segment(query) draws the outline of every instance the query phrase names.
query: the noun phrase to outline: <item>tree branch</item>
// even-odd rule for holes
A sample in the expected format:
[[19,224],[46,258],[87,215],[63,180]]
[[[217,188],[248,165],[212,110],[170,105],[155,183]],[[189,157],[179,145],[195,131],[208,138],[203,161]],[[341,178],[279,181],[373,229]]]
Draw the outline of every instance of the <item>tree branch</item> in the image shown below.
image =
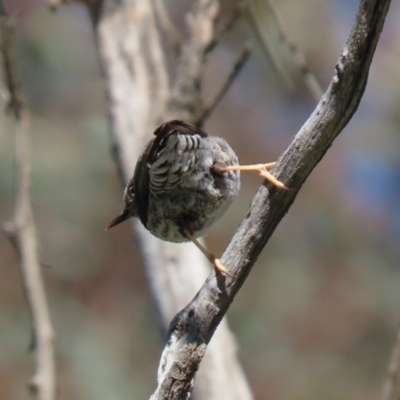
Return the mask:
[[250,41],[243,46],[243,47],[221,85],[217,90],[211,97],[211,98],[203,102],[202,106],[200,107],[194,120],[195,125],[201,126],[204,122],[211,114],[215,108],[225,95],[230,87],[249,58],[252,48]]
[[16,202],[13,222],[4,223],[3,227],[15,248],[19,259],[24,286],[32,319],[33,342],[35,355],[35,372],[30,385],[34,398],[38,400],[53,400],[55,396],[55,368],[53,342],[53,334],[41,271],[37,248],[37,237],[29,193],[30,181],[29,142],[30,117],[20,86],[20,80],[15,59],[14,44],[15,22],[13,18],[7,15],[5,7],[1,2],[1,21],[2,55],[4,80],[9,92],[9,111],[13,114],[15,121],[15,138],[16,148],[15,167],[17,172],[16,193]]
[[222,264],[238,278],[223,277],[212,272],[193,300],[172,321],[160,363],[158,377],[158,387],[150,400],[167,399],[186,399],[190,390],[192,381],[205,352],[207,345],[234,298],[270,237],[294,200],[303,183],[356,111],[366,86],[369,68],[384,22],[391,0],[361,0],[351,32],[335,67],[335,73],[328,89],[312,114],[300,130],[289,147],[278,161],[273,171],[275,176],[293,189],[290,193],[280,191],[267,184],[262,185],[253,200],[249,212],[242,222],[221,259]]
[[243,13],[247,6],[245,2],[240,1],[234,8],[232,14],[226,22],[218,24],[215,28],[215,33],[214,37],[206,50],[208,52],[212,51],[217,45],[221,43],[221,42],[233,28],[236,24]]
[[278,12],[270,0],[248,0],[247,14],[250,20],[251,25],[271,60],[275,68],[281,77],[288,90],[295,91],[296,87],[296,80],[300,77],[315,100],[319,101],[323,94],[323,92],[317,80],[308,67],[305,58],[296,45],[290,39],[285,30],[281,19]]

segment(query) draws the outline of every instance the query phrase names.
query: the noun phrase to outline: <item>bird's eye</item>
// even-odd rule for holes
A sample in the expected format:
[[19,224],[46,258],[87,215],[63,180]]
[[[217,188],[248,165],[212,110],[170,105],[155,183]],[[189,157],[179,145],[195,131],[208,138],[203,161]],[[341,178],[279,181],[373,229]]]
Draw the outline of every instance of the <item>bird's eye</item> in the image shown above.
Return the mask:
[[133,186],[129,186],[127,192],[128,190],[128,194],[132,197],[133,197],[135,193],[134,192],[134,188]]

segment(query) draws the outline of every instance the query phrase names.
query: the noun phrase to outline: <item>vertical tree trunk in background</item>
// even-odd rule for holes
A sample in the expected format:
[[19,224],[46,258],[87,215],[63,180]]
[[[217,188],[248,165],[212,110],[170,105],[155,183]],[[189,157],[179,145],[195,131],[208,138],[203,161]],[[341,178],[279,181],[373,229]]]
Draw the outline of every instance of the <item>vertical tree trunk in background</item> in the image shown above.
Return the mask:
[[[109,119],[115,159],[125,184],[131,177],[140,151],[150,139],[155,128],[162,121],[175,118],[193,121],[197,110],[202,104],[198,88],[203,72],[206,48],[213,37],[213,23],[218,10],[218,1],[197,1],[189,23],[190,38],[184,43],[178,64],[176,82],[170,86],[163,51],[160,42],[160,35],[155,20],[153,2],[149,0],[105,0],[101,3],[89,3],[108,100]],[[175,244],[164,242],[152,236],[136,219],[132,223],[135,231],[152,294],[164,333],[175,314],[189,302],[201,286],[211,269],[210,264],[193,244]],[[244,400],[253,398],[236,356],[236,344],[226,322],[223,322],[209,347],[204,361],[197,376],[194,394],[197,399]]]
[[23,284],[31,317],[31,325],[32,343],[35,359],[34,375],[28,385],[34,400],[54,400],[56,391],[54,337],[42,274],[38,251],[38,242],[36,226],[32,208],[30,191],[31,181],[30,140],[30,114],[21,88],[20,77],[15,56],[15,19],[5,3],[0,2],[0,18],[2,69],[4,80],[4,84],[8,91],[8,108],[14,119],[15,127],[15,154],[16,188],[14,216],[12,221],[4,224],[2,228],[7,234],[15,248],[19,261]]

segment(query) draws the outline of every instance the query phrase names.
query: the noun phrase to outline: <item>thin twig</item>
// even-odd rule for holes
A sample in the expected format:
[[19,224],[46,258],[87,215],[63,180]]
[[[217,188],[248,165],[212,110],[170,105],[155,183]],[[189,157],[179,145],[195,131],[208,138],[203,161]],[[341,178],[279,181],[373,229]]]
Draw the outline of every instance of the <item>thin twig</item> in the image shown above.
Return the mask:
[[241,51],[238,55],[235,61],[227,75],[221,85],[209,99],[203,102],[202,106],[200,108],[194,121],[195,125],[201,126],[206,119],[207,119],[224,96],[238,75],[242,68],[249,58],[252,48],[251,43],[247,42],[243,47]]
[[3,227],[16,249],[20,264],[25,289],[32,320],[33,341],[35,356],[35,373],[29,385],[35,400],[53,400],[55,396],[55,368],[53,342],[53,334],[41,271],[37,247],[38,248],[36,230],[31,205],[29,189],[30,183],[29,141],[30,121],[30,116],[21,90],[20,81],[15,59],[14,38],[15,28],[14,19],[6,14],[3,3],[1,3],[1,24],[2,52],[4,80],[9,92],[9,110],[13,115],[15,120],[16,166],[17,175],[16,188],[16,200],[14,218],[12,222],[5,223]]
[[317,80],[308,67],[305,58],[299,49],[290,39],[286,32],[281,19],[277,10],[269,0],[249,0],[248,14],[253,28],[264,48],[271,59],[274,66],[288,89],[294,91],[297,86],[295,82],[297,75],[301,77],[309,91],[316,101],[319,101],[322,96],[323,92]]
[[213,39],[206,50],[208,52],[212,51],[219,43],[221,43],[227,35],[234,27],[238,21],[240,16],[242,15],[247,6],[247,4],[243,1],[236,5],[230,17],[226,22],[218,24],[215,28],[215,33]]
[[158,387],[150,400],[168,400],[188,398],[196,372],[205,352],[206,348],[216,329],[254,265],[259,255],[279,223],[290,207],[302,185],[356,111],[366,86],[369,69],[391,0],[361,0],[352,30],[346,43],[342,50],[329,88],[308,120],[303,126],[271,172],[292,190],[288,192],[280,191],[268,184],[262,185],[253,200],[250,209],[221,258],[221,262],[235,278],[218,274],[213,271],[193,300],[172,321],[164,350],[160,362],[158,374]]
[[393,348],[387,372],[387,375],[383,386],[381,395],[380,400],[395,400],[394,394],[395,394],[396,385],[399,380],[400,372],[400,327],[396,334],[397,335],[395,344]]

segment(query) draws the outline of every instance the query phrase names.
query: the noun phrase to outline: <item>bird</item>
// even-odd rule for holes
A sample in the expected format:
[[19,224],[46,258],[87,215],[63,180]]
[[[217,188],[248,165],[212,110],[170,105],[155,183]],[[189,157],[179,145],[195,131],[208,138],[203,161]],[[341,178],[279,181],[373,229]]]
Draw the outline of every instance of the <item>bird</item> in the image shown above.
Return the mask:
[[287,190],[289,189],[269,172],[276,163],[248,165],[239,165],[238,158],[225,139],[217,136],[212,136],[196,126],[180,120],[172,120],[162,124],[154,131],[154,135],[142,152],[138,159],[133,176],[125,187],[123,198],[125,204],[122,212],[108,224],[107,230],[133,217],[138,217],[146,229],[162,240],[176,243],[193,242],[214,266],[217,272],[232,276],[216,256],[202,245],[197,239],[208,231],[212,226],[227,210],[239,193],[240,185],[240,171],[254,171],[280,189]]

